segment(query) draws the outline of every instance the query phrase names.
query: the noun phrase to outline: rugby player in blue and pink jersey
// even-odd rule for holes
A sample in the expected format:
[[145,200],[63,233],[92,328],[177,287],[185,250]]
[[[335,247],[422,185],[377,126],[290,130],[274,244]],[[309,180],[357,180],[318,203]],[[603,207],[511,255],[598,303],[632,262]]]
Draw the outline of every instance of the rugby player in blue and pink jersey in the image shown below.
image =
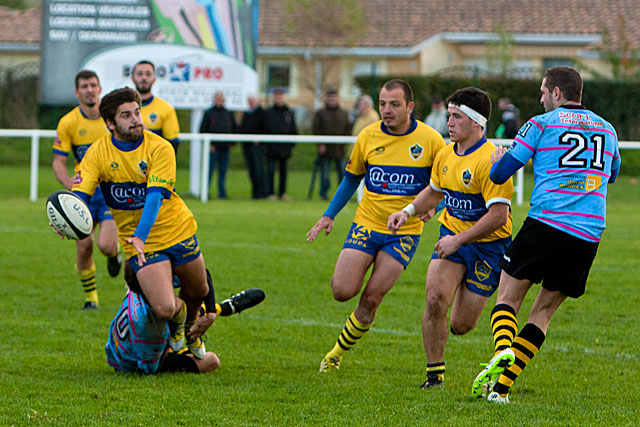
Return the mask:
[[[528,215],[520,231],[506,252],[501,263],[502,271],[496,304],[490,316],[496,353],[484,370],[475,378],[471,393],[479,397],[486,394],[489,401],[507,404],[509,390],[518,376],[536,354],[544,341],[551,317],[567,297],[578,298],[584,293],[588,275],[597,251],[599,241],[605,228],[607,185],[616,181],[621,162],[615,129],[604,119],[581,105],[582,89],[582,78],[575,69],[562,66],[548,69],[542,81],[540,101],[547,113],[532,118],[520,129],[511,148],[497,147],[492,159],[491,180],[497,183],[503,182],[531,159],[533,163],[534,183]],[[531,309],[527,324],[518,332],[516,316],[526,295],[533,283],[541,283],[541,288]]]

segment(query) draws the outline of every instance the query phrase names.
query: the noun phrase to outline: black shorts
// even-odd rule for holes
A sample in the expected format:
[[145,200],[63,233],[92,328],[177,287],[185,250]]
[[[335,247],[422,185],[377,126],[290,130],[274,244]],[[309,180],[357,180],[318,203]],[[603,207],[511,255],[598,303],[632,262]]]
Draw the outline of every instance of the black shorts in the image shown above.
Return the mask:
[[158,370],[158,373],[165,372],[176,372],[199,373],[199,369],[194,359],[190,357],[185,354],[171,352],[166,355],[161,364]]
[[598,243],[585,241],[534,219],[528,217],[499,264],[503,270],[514,278],[521,280],[529,280],[535,283],[542,282],[542,287],[550,291],[559,291],[575,299],[584,294],[588,275],[598,248]]

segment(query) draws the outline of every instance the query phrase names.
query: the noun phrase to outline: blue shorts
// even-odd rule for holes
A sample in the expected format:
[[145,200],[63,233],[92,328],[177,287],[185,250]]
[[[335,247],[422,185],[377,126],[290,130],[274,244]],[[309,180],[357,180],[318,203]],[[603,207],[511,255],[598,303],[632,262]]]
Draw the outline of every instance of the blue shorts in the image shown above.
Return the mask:
[[103,195],[100,187],[97,187],[95,193],[91,198],[88,206],[92,216],[94,224],[100,223],[106,220],[113,220],[113,217],[107,205]]
[[376,232],[354,222],[351,227],[348,235],[343,246],[343,249],[347,248],[359,250],[371,255],[375,256],[378,251],[382,250],[389,254],[406,268],[414,255],[419,243],[420,235],[398,234],[388,234]]
[[[499,264],[507,248],[511,242],[511,237],[509,237],[489,242],[475,242],[464,244],[454,253],[446,257],[447,260],[457,263],[465,265],[467,269],[466,286],[469,290],[479,295],[489,297],[493,294],[498,287],[501,270]],[[449,235],[454,235],[456,234],[443,225],[440,230],[440,238]],[[434,249],[431,259],[439,259]]]
[[194,260],[199,257],[201,253],[196,236],[195,235],[177,244],[163,250],[152,252],[145,252],[146,263],[141,267],[138,266],[138,255],[135,255],[128,259],[130,265],[136,274],[142,268],[150,264],[156,263],[168,260],[172,266],[176,266],[183,265]]

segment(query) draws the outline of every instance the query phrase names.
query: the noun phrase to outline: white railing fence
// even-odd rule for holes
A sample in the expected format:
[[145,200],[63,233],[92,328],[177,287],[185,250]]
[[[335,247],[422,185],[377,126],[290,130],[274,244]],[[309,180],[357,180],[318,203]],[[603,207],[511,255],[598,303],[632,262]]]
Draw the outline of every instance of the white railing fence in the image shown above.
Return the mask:
[[[191,193],[199,197],[202,202],[208,201],[209,149],[212,142],[238,142],[243,143],[254,142],[275,143],[279,142],[325,144],[348,143],[355,143],[356,138],[349,136],[290,135],[221,134],[182,133],[180,137],[181,141],[190,141],[190,159],[189,188]],[[57,133],[53,130],[27,129],[0,129],[0,144],[3,138],[30,138],[30,176],[29,197],[31,201],[36,201],[38,197],[39,150],[41,138],[54,138]],[[517,205],[523,205],[524,177],[523,169],[520,169],[517,173],[514,187]],[[622,149],[640,149],[640,141],[621,141],[618,146]],[[490,139],[494,144],[509,146],[513,141],[509,139]]]

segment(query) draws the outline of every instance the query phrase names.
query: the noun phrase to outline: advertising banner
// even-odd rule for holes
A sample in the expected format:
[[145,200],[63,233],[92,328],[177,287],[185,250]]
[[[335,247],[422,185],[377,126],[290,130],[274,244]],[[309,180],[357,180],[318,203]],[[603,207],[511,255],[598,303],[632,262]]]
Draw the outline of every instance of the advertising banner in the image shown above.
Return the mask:
[[98,73],[104,93],[116,88],[133,85],[130,78],[133,65],[140,60],[148,60],[154,63],[156,70],[156,80],[152,92],[180,109],[201,109],[211,107],[213,94],[218,91],[225,92],[227,109],[245,109],[247,95],[258,91],[258,78],[254,68],[257,39],[258,0],[43,0],[41,103],[51,105],[72,105],[76,103],[73,78],[80,69],[90,69]]

